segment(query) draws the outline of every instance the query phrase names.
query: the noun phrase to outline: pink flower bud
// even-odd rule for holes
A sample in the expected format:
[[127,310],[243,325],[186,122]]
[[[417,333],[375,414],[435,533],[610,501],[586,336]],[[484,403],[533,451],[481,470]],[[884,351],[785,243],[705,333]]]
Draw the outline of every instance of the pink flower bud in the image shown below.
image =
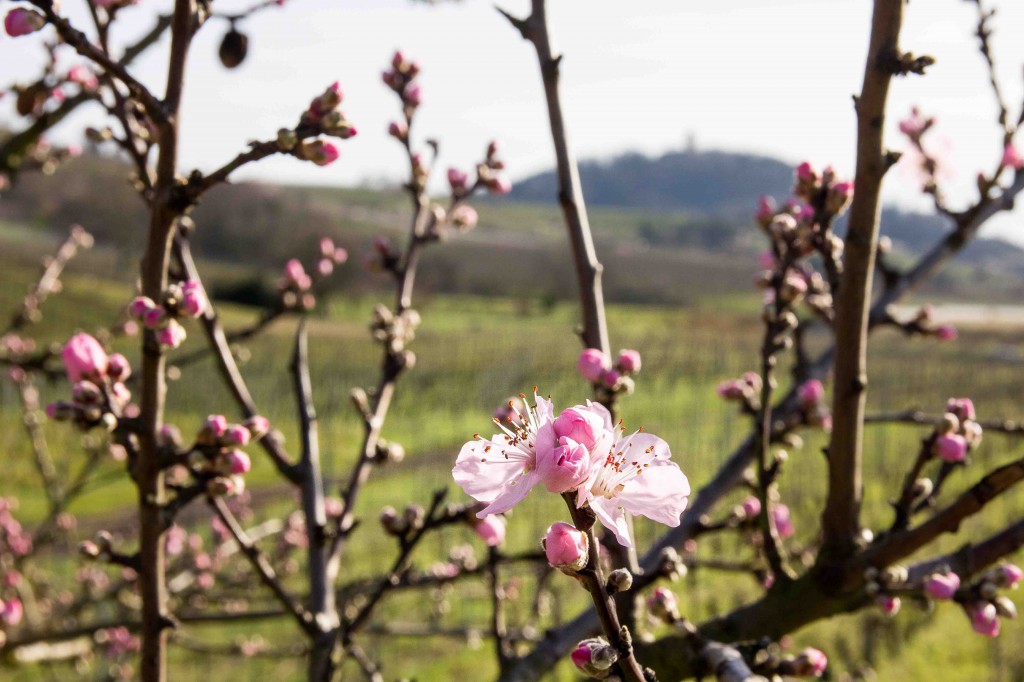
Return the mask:
[[943,324],[944,325],[939,325],[935,328],[934,333],[935,337],[940,341],[952,341],[958,339],[958,334],[957,330],[953,325]]
[[328,237],[321,237],[319,244],[321,257],[333,259],[336,249],[334,241]]
[[967,611],[971,621],[972,629],[979,634],[988,637],[994,637],[998,636],[1000,629],[1000,622],[998,618],[998,612],[993,604],[980,602],[968,607]]
[[6,15],[4,23],[6,32],[12,37],[17,37],[30,34],[39,30],[45,26],[46,22],[45,18],[41,15],[34,11],[22,8],[14,8]]
[[798,676],[812,676],[819,677],[823,675],[828,666],[828,660],[826,655],[818,649],[807,647],[793,661],[794,670],[789,673]]
[[176,349],[183,343],[187,336],[185,329],[175,319],[170,319],[165,327],[157,332],[157,339],[159,343],[172,349]]
[[745,398],[751,389],[745,382],[738,380],[730,380],[721,383],[716,386],[716,392],[718,396],[726,400],[739,400]]
[[405,87],[403,94],[403,100],[408,106],[415,107],[419,106],[422,101],[422,88],[416,83],[411,83]]
[[634,374],[640,371],[641,367],[641,356],[639,351],[631,349],[625,349],[620,351],[617,363],[619,369],[626,374]]
[[601,379],[602,384],[609,388],[614,388],[618,385],[621,378],[621,373],[617,370],[612,369],[602,372]]
[[497,547],[504,543],[506,535],[506,522],[503,516],[497,515],[489,515],[477,522],[474,527],[476,534],[490,547]]
[[599,637],[581,641],[571,653],[571,659],[574,665],[582,672],[590,677],[604,678],[608,676],[608,672],[618,659],[618,655],[614,648],[607,643],[603,638]]
[[246,452],[239,450],[232,450],[225,455],[228,470],[231,474],[240,475],[250,472],[251,467],[251,460]]
[[208,415],[203,425],[202,432],[210,435],[218,439],[225,434],[228,424],[226,417],[220,414]]
[[775,202],[773,198],[767,195],[763,195],[758,198],[758,208],[754,219],[761,225],[766,226],[776,214],[777,210]]
[[131,376],[131,366],[124,354],[116,353],[108,356],[108,368],[107,373],[111,380],[117,382],[124,381]]
[[332,143],[317,139],[318,140],[306,141],[300,144],[296,151],[296,155],[300,158],[312,162],[317,165],[322,166],[330,165],[340,157],[340,152],[336,145]]
[[939,600],[951,600],[959,588],[961,583],[959,576],[955,573],[948,574],[934,574],[925,579],[923,586],[925,592],[933,598]]
[[610,362],[606,355],[599,349],[589,348],[583,351],[579,357],[577,365],[579,371],[583,378],[591,383],[596,383],[600,381],[605,370],[610,368]]
[[250,431],[243,425],[235,424],[228,427],[223,434],[223,439],[228,443],[234,445],[245,445],[249,443],[251,436]]
[[605,431],[603,417],[597,411],[581,406],[564,409],[553,422],[553,428],[556,439],[564,437],[569,438],[582,445],[589,450],[594,447],[598,439]]
[[18,624],[22,619],[24,612],[22,603],[18,598],[6,600],[3,605],[3,609],[2,618],[7,624],[13,626]]
[[68,73],[68,80],[78,84],[85,90],[95,90],[99,84],[97,76],[86,66],[80,64],[71,68]]
[[932,448],[932,453],[944,461],[951,463],[958,463],[963,461],[966,457],[967,447],[966,439],[957,433],[937,436]]
[[73,336],[63,348],[62,357],[69,380],[74,383],[84,379],[101,379],[107,372],[109,359],[104,349],[96,339],[86,333],[80,333]]
[[916,107],[912,107],[910,117],[899,122],[899,129],[901,133],[910,137],[914,137],[919,135],[925,131],[933,121],[928,120],[921,116],[919,109]]
[[976,416],[975,408],[971,399],[967,398],[955,399],[952,398],[947,402],[946,411],[955,414],[960,421],[970,420],[974,420]]
[[560,437],[555,447],[545,446],[537,446],[537,472],[548,491],[556,493],[568,492],[582,483],[588,477],[591,459],[588,447],[568,437]]
[[501,176],[486,181],[487,189],[493,194],[503,195],[511,192],[512,186],[511,182],[508,178]]
[[388,134],[400,140],[406,140],[408,137],[408,127],[406,123],[397,121],[389,123]]
[[465,230],[473,229],[478,224],[478,215],[476,210],[472,207],[468,205],[463,204],[458,206],[451,212],[450,217],[452,223],[460,229]]
[[249,430],[252,437],[257,439],[261,438],[269,432],[270,428],[269,420],[263,416],[257,415],[250,418],[242,424]]
[[816,379],[812,379],[803,383],[798,389],[798,398],[802,406],[807,407],[813,406],[819,404],[824,400],[825,392],[822,382]]
[[338,247],[340,248],[336,248],[332,257],[335,263],[340,265],[347,262],[349,255],[346,249]]
[[1005,146],[1003,155],[1001,161],[1001,166],[1018,170],[1024,167],[1024,158],[1012,143],[1010,143]]
[[1016,588],[1024,577],[1024,572],[1021,568],[1014,564],[1004,564],[1001,568],[1005,585],[1010,588]]
[[886,594],[879,594],[875,599],[876,604],[880,607],[885,614],[891,616],[895,616],[899,611],[901,607],[901,600],[899,597]]
[[762,506],[759,498],[751,495],[744,499],[739,507],[744,518],[748,519],[752,519],[760,514]]
[[796,172],[797,179],[803,182],[814,182],[818,179],[819,175],[817,171],[810,162],[805,161],[797,167]]
[[191,290],[184,293],[179,308],[182,313],[190,317],[198,317],[207,309],[207,302],[205,296],[202,291]]
[[326,258],[320,258],[317,263],[317,273],[322,277],[330,276],[333,272],[334,268],[334,260]]
[[778,534],[781,539],[785,539],[793,535],[795,531],[788,506],[784,504],[776,504],[771,507],[774,523]]
[[284,274],[287,281],[292,284],[304,283],[309,278],[302,264],[298,259],[292,258],[286,264],[284,270]]
[[160,327],[166,317],[166,311],[161,307],[153,307],[145,311],[142,317],[143,322],[146,327],[150,329],[156,329]]
[[542,543],[546,557],[549,563],[559,569],[572,572],[580,570],[586,566],[588,561],[589,541],[587,534],[579,530],[569,523],[557,522],[548,528]]
[[456,168],[449,168],[447,174],[448,181],[453,192],[459,194],[466,190],[468,179],[468,175],[464,172]]
[[678,605],[677,600],[673,592],[663,587],[659,587],[654,589],[647,599],[647,606],[649,611],[654,617],[667,622],[673,622],[678,619]]

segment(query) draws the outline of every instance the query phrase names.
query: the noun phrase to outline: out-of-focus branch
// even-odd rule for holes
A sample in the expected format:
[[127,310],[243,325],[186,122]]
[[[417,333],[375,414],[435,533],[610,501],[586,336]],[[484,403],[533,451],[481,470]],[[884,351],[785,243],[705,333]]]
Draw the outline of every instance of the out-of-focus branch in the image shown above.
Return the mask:
[[862,90],[855,107],[858,121],[856,177],[844,251],[844,271],[836,300],[833,427],[828,456],[829,478],[827,501],[822,517],[825,553],[843,556],[852,552],[859,532],[859,516],[862,493],[862,432],[866,393],[867,335],[875,256],[877,248],[880,206],[879,197],[883,177],[890,164],[883,146],[883,124],[889,85],[901,61],[898,39],[902,21],[904,0],[875,0],[870,40]]
[[1024,518],[979,542],[967,543],[955,552],[914,565],[909,570],[909,582],[915,582],[945,567],[965,579],[979,572],[999,560],[1017,551],[1024,546]]
[[[942,422],[942,416],[932,416],[920,410],[906,410],[900,412],[872,414],[865,417],[865,424],[904,424],[926,426],[939,426]],[[1024,435],[1024,423],[1017,420],[975,420],[986,432],[1001,433],[1016,436]]]
[[[259,415],[254,401],[230,349],[230,342],[220,323],[218,314],[210,301],[200,318],[209,343],[209,348],[213,353],[224,381],[247,419]],[[272,431],[260,437],[259,442],[281,474],[288,480],[296,484],[300,481],[297,467],[293,464],[276,435]],[[187,278],[199,282],[202,288],[202,280],[194,259],[191,254],[190,243],[186,234],[179,230],[174,242],[174,251],[175,257]],[[262,319],[255,327],[261,329],[265,327]]]

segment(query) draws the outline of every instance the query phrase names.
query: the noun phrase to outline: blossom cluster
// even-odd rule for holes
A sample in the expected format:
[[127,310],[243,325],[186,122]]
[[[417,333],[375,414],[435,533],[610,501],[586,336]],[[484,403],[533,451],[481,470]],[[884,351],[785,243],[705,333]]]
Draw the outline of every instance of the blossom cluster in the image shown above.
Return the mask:
[[551,401],[534,393],[535,406],[510,404],[510,411],[505,420],[493,420],[501,432],[485,439],[479,435],[462,447],[453,470],[454,480],[469,496],[487,505],[478,513],[479,517],[506,512],[524,499],[532,488],[542,483],[549,492],[563,494],[572,493],[577,508],[587,506],[624,546],[632,546],[625,513],[639,514],[673,527],[678,525],[690,491],[686,477],[672,460],[669,447],[662,439],[641,430],[625,435],[624,427],[613,425],[610,414],[604,406],[593,402],[568,408],[556,415]]
[[608,355],[599,349],[593,348],[587,348],[582,351],[577,362],[577,368],[581,376],[590,383],[607,389],[613,392],[631,393],[633,389],[633,381],[632,376],[641,370],[641,356],[637,350],[629,349],[621,350],[614,362]]
[[46,416],[59,421],[71,421],[84,430],[89,429],[101,424],[110,431],[117,427],[120,416],[130,411],[131,394],[124,383],[131,374],[131,367],[125,356],[118,354],[108,355],[98,340],[88,334],[80,333],[73,336],[65,345],[62,351],[62,358],[67,376],[72,385],[72,399],[68,401],[56,401],[46,406]]
[[975,449],[982,441],[983,429],[976,419],[975,410],[972,400],[965,398],[949,400],[941,423],[937,426],[931,445],[931,455],[951,464],[958,464],[964,462],[969,451]]
[[[195,437],[194,441],[185,458],[189,471],[195,476],[206,482],[207,492],[212,496],[236,495],[245,490],[244,475],[251,469],[251,460],[248,454],[239,448],[247,446],[252,438],[259,439],[266,435],[270,429],[268,420],[260,416],[253,417],[240,424],[231,424],[224,415],[215,414],[207,417]],[[165,424],[159,435],[160,446],[174,450],[181,448],[181,437],[177,427]]]
[[319,254],[310,275],[298,258],[291,258],[285,265],[282,276],[277,285],[280,292],[282,306],[286,309],[310,310],[315,307],[316,300],[313,290],[315,281],[329,277],[334,271],[335,267],[348,261],[348,252],[343,248],[337,247],[330,237],[322,237],[319,244]]
[[196,280],[187,280],[182,282],[170,284],[163,295],[162,300],[158,303],[146,296],[136,297],[128,307],[129,316],[141,322],[146,328],[154,331],[158,342],[169,348],[178,348],[188,336],[184,328],[177,320],[181,318],[197,318],[205,312],[209,305],[205,292],[200,282]]
[[339,108],[343,98],[343,93],[339,83],[334,81],[321,95],[314,98],[302,115],[297,129],[282,128],[278,131],[276,143],[278,149],[282,152],[290,153],[300,159],[308,161],[320,166],[330,165],[340,157],[340,151],[334,143],[316,137],[304,138],[314,135],[322,134],[344,140],[353,137],[357,134],[357,129],[345,116]]

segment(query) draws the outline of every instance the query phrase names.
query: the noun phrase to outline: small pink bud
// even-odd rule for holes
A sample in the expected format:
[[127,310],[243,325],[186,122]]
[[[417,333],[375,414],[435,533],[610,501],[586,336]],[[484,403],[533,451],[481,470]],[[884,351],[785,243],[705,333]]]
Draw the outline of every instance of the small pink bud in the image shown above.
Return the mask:
[[98,341],[90,335],[84,333],[80,333],[73,336],[63,348],[62,357],[68,377],[71,382],[77,382],[83,379],[101,379],[107,372],[109,360],[105,351]]
[[476,210],[472,207],[468,205],[463,204],[456,207],[450,214],[451,222],[460,229],[465,230],[473,229],[478,224],[478,215]]
[[939,600],[951,600],[959,588],[961,583],[959,576],[955,573],[947,574],[935,574],[930,576],[925,580],[923,585],[925,592],[933,598]]
[[504,543],[506,535],[506,523],[504,517],[497,515],[489,515],[477,522],[474,527],[476,533],[489,547],[497,547]]
[[207,417],[202,428],[202,431],[214,437],[219,438],[225,434],[228,424],[226,417],[220,414],[214,414]]
[[647,599],[647,606],[649,611],[654,617],[667,622],[675,622],[679,617],[677,600],[673,592],[663,587],[659,587],[654,589]]
[[943,324],[936,327],[934,331],[934,334],[939,341],[952,341],[958,339],[958,334],[957,330],[953,325]]
[[548,491],[556,493],[568,492],[581,484],[588,477],[591,460],[590,452],[586,446],[568,437],[560,437],[555,447],[537,447],[537,472]]
[[448,181],[453,192],[459,194],[466,190],[468,179],[468,175],[464,172],[456,168],[449,168],[447,172]]
[[336,250],[335,242],[330,237],[324,237],[320,239],[319,245],[321,256],[325,258],[333,258]]
[[810,162],[805,161],[798,166],[796,170],[796,175],[799,180],[805,182],[815,182],[819,175],[817,171]]
[[349,255],[346,249],[338,247],[340,248],[336,248],[332,256],[335,263],[339,265],[347,262]]
[[803,650],[794,661],[796,669],[793,674],[799,675],[822,676],[828,667],[828,660],[826,655],[821,651],[817,649],[808,647]]
[[234,445],[246,445],[250,442],[251,435],[250,431],[243,425],[236,424],[228,427],[223,435],[223,439],[228,443]]
[[598,439],[604,432],[604,420],[600,413],[586,407],[578,406],[563,410],[552,423],[555,438],[567,437],[589,449],[593,449]]
[[246,452],[239,450],[231,450],[225,457],[230,474],[241,475],[249,472],[251,468],[251,460]]
[[617,370],[612,369],[602,372],[601,379],[602,384],[609,388],[615,388],[618,384],[621,378],[621,373]]
[[812,379],[803,383],[798,389],[798,398],[804,407],[808,407],[816,405],[820,403],[824,400],[825,393],[823,385],[821,381],[816,379]]
[[2,617],[5,622],[9,625],[17,625],[22,619],[24,612],[22,603],[18,598],[8,600],[4,603]]
[[270,428],[269,420],[265,417],[257,415],[246,420],[243,424],[250,432],[253,438],[259,439],[266,435],[269,432]]
[[990,603],[983,603],[979,602],[969,607],[967,611],[971,621],[972,629],[979,634],[988,637],[994,637],[998,636],[1000,629],[1000,623],[996,607]]
[[204,313],[207,306],[207,302],[205,296],[202,291],[191,290],[184,293],[180,305],[180,312],[190,317],[197,317]]
[[131,374],[131,366],[124,354],[116,353],[108,356],[108,368],[107,373],[111,380],[117,382],[125,381]]
[[625,349],[620,351],[617,363],[619,369],[626,374],[634,374],[640,371],[641,367],[641,356],[639,351],[631,349]]
[[610,367],[610,362],[606,355],[599,349],[589,348],[583,351],[579,357],[577,365],[579,371],[583,378],[591,383],[596,383],[600,381],[605,370]]
[[875,599],[876,603],[886,615],[894,616],[899,612],[901,605],[901,600],[899,597],[886,594],[880,594]]
[[741,512],[744,518],[748,519],[752,519],[760,514],[762,508],[760,500],[755,496],[747,496],[740,505]]
[[1007,587],[1012,588],[1016,588],[1018,584],[1024,579],[1024,572],[1021,568],[1014,564],[1004,564],[1001,568],[1003,576],[1003,579]]
[[601,679],[608,677],[608,672],[618,659],[618,655],[614,648],[603,638],[598,637],[581,641],[571,653],[571,659],[573,663],[580,671],[589,676]]
[[165,327],[157,332],[157,339],[159,343],[172,349],[176,349],[185,341],[187,334],[184,328],[175,319],[170,319]]
[[293,258],[287,261],[284,270],[285,277],[287,281],[293,284],[297,284],[305,281],[308,277],[302,264],[298,259]]
[[512,185],[510,180],[503,176],[499,176],[485,182],[487,189],[493,194],[504,195],[512,191]]
[[41,15],[34,11],[22,8],[14,8],[6,15],[4,23],[6,32],[12,37],[17,37],[27,35],[36,32],[45,26],[46,22],[45,18]]
[[160,327],[166,317],[166,311],[161,307],[153,307],[145,311],[142,317],[143,322],[146,327],[150,329],[156,329]]
[[795,531],[788,506],[784,504],[776,504],[771,507],[774,523],[778,534],[781,539],[785,539],[792,536]]
[[389,123],[388,134],[400,140],[406,140],[408,137],[408,127],[406,123],[397,121]]
[[967,450],[967,443],[965,438],[957,433],[937,436],[932,448],[932,453],[944,461],[951,463],[957,463],[961,462],[965,459]]
[[85,90],[94,90],[98,87],[99,83],[97,76],[86,66],[80,64],[71,68],[68,73],[68,80],[78,84]]
[[416,107],[420,105],[422,101],[422,88],[416,83],[411,83],[405,87],[403,94],[403,99],[406,104],[412,107]]
[[571,572],[579,571],[587,565],[589,548],[589,539],[586,533],[579,530],[569,523],[557,522],[548,528],[542,543],[548,563],[561,570]]
[[773,198],[767,195],[763,195],[758,198],[758,208],[755,214],[755,220],[765,228],[777,212],[777,208]]
[[326,258],[320,258],[317,263],[317,273],[322,277],[330,276],[333,272],[334,268],[334,260]]
[[1024,158],[1012,143],[1010,143],[1005,146],[1003,155],[1001,161],[1001,166],[1018,170],[1024,167]]

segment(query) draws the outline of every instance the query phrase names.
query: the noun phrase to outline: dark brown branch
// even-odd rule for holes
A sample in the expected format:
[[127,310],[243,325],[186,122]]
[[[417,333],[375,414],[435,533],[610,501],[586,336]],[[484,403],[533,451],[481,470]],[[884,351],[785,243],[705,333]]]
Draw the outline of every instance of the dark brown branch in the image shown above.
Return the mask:
[[842,556],[851,553],[859,533],[859,514],[862,496],[862,432],[867,383],[866,364],[867,335],[874,263],[878,239],[881,183],[888,166],[883,145],[883,124],[889,87],[893,74],[888,62],[899,54],[898,37],[902,22],[903,0],[875,0],[870,41],[862,91],[856,103],[858,126],[855,186],[844,250],[844,272],[836,303],[833,426],[829,450],[829,480],[827,502],[822,518],[825,552]]
[[609,353],[610,347],[605,319],[601,276],[603,268],[596,255],[574,154],[569,143],[562,107],[559,84],[561,55],[554,55],[550,29],[547,19],[545,0],[531,0],[531,15],[525,20],[516,19],[502,10],[498,9],[536,50],[541,72],[555,153],[558,184],[558,199],[563,212],[575,263],[583,315],[582,339],[585,345]]
[[[924,426],[939,426],[943,420],[941,416],[932,416],[920,410],[907,410],[899,412],[869,415],[865,417],[865,424],[904,424]],[[987,432],[999,433],[1016,436],[1024,435],[1024,423],[1017,420],[974,420]]]
[[945,567],[964,579],[976,574],[997,561],[1017,551],[1024,546],[1024,519],[1021,519],[1000,532],[996,533],[981,541],[966,544],[953,553],[920,563],[909,569],[909,582],[915,582]]

